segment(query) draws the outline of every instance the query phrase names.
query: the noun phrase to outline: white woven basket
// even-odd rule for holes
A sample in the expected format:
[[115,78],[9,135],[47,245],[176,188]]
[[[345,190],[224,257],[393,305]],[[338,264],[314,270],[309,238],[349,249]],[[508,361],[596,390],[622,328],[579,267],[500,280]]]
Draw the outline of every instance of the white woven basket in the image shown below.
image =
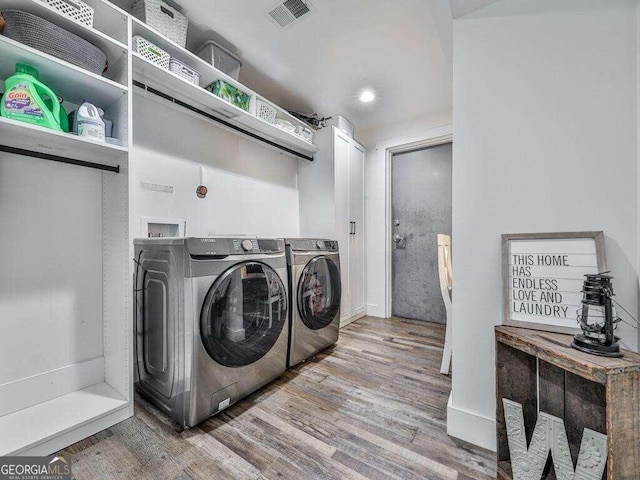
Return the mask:
[[169,5],[161,0],[136,0],[133,6],[132,14],[136,17],[182,47],[185,47],[187,38],[188,20],[185,16]]
[[133,37],[133,50],[149,61],[165,69],[169,69],[170,65],[170,55],[159,47],[140,36],[137,35]]
[[259,99],[256,99],[256,116],[261,119],[269,123],[274,124],[276,123],[276,119],[277,111],[273,106]]
[[278,118],[276,121],[275,125],[279,128],[287,132],[292,134],[296,134],[296,126],[294,125],[290,122],[286,120],[283,120]]
[[94,9],[85,3],[79,0],[40,0],[62,14],[71,18],[76,21],[89,27],[93,27]]
[[200,74],[196,71],[187,65],[171,57],[169,70],[184,79],[194,84],[199,85],[200,79]]

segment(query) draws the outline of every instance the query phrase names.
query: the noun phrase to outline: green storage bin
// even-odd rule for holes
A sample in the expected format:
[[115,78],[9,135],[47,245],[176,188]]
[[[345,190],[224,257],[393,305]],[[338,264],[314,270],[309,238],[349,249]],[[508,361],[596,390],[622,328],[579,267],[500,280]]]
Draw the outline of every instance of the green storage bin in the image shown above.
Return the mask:
[[204,88],[209,91],[236,106],[246,111],[249,111],[251,96],[232,85],[222,80],[217,80]]

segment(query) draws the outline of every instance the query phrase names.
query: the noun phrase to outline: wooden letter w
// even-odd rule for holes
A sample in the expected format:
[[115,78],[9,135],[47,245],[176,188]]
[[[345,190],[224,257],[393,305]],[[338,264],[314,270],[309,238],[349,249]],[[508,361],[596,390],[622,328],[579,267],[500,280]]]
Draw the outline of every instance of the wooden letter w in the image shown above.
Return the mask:
[[547,459],[550,451],[553,460],[555,472],[558,480],[601,480],[607,462],[607,436],[585,428],[584,431],[576,469],[574,469],[565,428],[563,420],[540,411],[529,447],[527,445],[522,405],[507,399],[503,399],[506,426],[513,476],[513,480],[541,480]]

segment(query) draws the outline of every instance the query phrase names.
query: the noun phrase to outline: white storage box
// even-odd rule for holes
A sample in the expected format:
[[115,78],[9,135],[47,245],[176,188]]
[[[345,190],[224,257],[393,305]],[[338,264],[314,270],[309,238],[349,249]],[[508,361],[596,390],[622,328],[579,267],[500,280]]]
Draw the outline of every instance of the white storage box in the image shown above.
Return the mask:
[[144,58],[157,65],[165,69],[169,69],[170,63],[170,55],[159,47],[140,36],[138,35],[133,37],[133,50]]
[[170,71],[190,82],[196,85],[199,85],[200,79],[200,75],[198,72],[187,65],[174,58],[170,58]]
[[277,127],[292,134],[296,134],[296,126],[294,125],[290,122],[286,120],[281,119],[277,118],[275,123]]
[[40,0],[54,9],[80,23],[93,28],[94,9],[80,0]]
[[188,19],[174,8],[161,0],[136,0],[133,6],[132,13],[133,15],[168,38],[184,48],[186,44],[188,25]]
[[196,51],[196,55],[203,59],[221,71],[237,81],[238,80],[242,63],[237,57],[214,41],[207,41]]

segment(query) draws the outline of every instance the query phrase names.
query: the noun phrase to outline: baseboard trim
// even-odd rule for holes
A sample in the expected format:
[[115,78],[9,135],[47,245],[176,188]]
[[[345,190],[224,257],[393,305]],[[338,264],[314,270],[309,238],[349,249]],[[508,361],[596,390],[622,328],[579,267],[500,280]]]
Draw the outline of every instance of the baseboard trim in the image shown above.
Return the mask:
[[450,395],[447,406],[447,432],[450,436],[478,446],[494,452],[497,450],[496,445],[496,424],[495,420],[466,410],[455,407],[452,402],[452,395]]
[[366,316],[366,312],[362,312],[346,318],[341,319],[340,324],[340,328],[342,328],[356,321],[357,320]]
[[373,304],[369,303],[366,307],[366,312],[367,316],[371,316],[381,318],[385,318],[386,314],[384,310],[384,308],[377,304]]

